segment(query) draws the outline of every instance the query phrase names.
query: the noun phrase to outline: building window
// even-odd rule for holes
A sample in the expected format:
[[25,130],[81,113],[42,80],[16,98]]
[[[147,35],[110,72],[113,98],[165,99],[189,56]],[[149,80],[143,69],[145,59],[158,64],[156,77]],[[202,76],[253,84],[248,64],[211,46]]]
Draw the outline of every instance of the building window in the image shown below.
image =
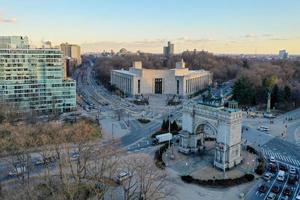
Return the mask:
[[162,94],[162,78],[156,78],[155,81],[155,94]]
[[138,94],[140,94],[140,80],[138,80]]
[[177,95],[179,95],[179,80],[177,80]]

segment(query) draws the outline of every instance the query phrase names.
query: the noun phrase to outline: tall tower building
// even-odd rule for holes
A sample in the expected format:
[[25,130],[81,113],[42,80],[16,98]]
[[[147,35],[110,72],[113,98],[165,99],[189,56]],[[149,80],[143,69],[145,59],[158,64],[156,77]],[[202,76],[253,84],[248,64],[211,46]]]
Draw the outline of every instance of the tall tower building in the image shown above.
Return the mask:
[[279,56],[278,54],[279,58],[280,59],[287,59],[288,57],[288,52],[284,49],[283,49],[279,51]]
[[80,65],[81,63],[81,49],[79,45],[64,43],[60,45],[61,49],[63,53],[64,57],[69,58],[76,62],[77,65]]
[[29,48],[28,39],[27,37],[14,37],[0,36],[0,99],[16,105],[23,111],[28,111],[33,110],[42,113],[48,113],[54,110],[60,112],[75,110],[76,108],[76,84],[74,80],[64,78],[64,66],[63,55],[60,49],[50,48]]
[[167,45],[168,46],[166,46],[163,48],[163,52],[164,56],[168,58],[172,56],[174,53],[174,44],[172,44],[169,40]]

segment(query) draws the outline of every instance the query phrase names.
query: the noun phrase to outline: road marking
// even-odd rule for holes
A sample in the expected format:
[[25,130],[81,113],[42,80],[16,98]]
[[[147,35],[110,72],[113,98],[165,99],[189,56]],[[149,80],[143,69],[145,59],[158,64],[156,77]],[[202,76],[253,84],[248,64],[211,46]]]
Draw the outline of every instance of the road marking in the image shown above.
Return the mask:
[[300,185],[299,181],[297,187],[295,191],[292,199],[296,199],[297,193],[298,195],[298,190]]
[[281,161],[282,160],[283,160],[284,157],[281,155],[279,155]]
[[266,195],[264,199],[265,200],[266,200],[268,196],[271,191],[271,190],[275,183],[277,179],[278,175],[278,172],[275,178],[268,191],[266,194]]
[[292,159],[292,162],[295,166],[296,164],[296,163],[294,159]]
[[278,199],[281,199],[284,189],[286,188],[289,176],[288,172],[287,175],[287,177],[284,185]]

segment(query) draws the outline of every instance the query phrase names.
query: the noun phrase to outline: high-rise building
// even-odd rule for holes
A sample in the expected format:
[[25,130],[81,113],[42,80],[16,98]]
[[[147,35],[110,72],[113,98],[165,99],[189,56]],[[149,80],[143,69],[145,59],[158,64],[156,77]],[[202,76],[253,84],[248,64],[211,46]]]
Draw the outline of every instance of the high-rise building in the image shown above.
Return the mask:
[[80,46],[73,44],[64,43],[60,45],[61,49],[63,53],[64,57],[68,58],[76,62],[76,65],[80,65],[81,63],[81,50]]
[[0,39],[0,49],[8,49],[13,48],[13,49],[17,48],[21,49],[22,48],[29,48],[29,44],[28,37],[18,36],[1,36]]
[[168,45],[163,48],[163,50],[164,56],[168,58],[169,57],[173,55],[174,53],[174,44],[173,44],[169,41],[168,40]]
[[74,80],[70,79],[65,79],[63,55],[60,49],[50,48],[29,48],[28,39],[23,39],[27,37],[12,37],[0,36],[0,100],[6,101],[15,104],[24,111],[34,110],[41,113],[47,113],[55,110],[59,112],[70,111],[76,109],[76,84]]
[[284,50],[280,50],[279,53],[279,59],[287,59],[288,57],[288,52],[287,51],[283,49]]

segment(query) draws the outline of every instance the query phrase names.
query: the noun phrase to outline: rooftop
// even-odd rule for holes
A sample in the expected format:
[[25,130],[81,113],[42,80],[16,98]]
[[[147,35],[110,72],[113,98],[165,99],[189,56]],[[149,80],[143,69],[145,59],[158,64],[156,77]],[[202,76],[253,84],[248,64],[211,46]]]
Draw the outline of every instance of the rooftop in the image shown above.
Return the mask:
[[138,75],[127,70],[122,69],[120,70],[113,70],[113,71],[125,74],[133,76],[137,76]]

